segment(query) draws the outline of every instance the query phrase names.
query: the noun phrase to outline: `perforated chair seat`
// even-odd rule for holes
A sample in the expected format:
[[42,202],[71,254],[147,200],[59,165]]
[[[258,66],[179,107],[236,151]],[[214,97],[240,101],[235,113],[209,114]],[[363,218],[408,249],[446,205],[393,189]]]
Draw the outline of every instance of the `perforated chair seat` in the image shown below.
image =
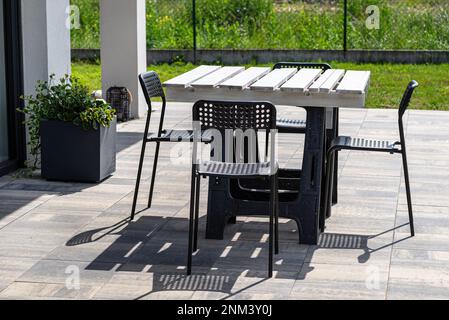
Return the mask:
[[[193,130],[163,130],[160,136],[153,134],[148,137],[148,142],[193,142]],[[213,138],[211,132],[206,130],[207,131],[202,131],[201,141],[205,143],[211,143]]]
[[204,161],[199,164],[198,172],[200,175],[207,176],[234,177],[234,178],[253,177],[270,176],[274,174],[277,170],[277,166],[275,163],[274,165],[269,162],[255,163],[231,163],[212,161]]
[[401,144],[398,142],[393,142],[384,140],[380,140],[360,138],[354,138],[347,136],[340,136],[332,140],[330,148],[333,150],[349,150],[372,151],[385,152],[396,153],[400,153],[400,149],[397,147]]
[[295,119],[279,118],[278,120],[277,118],[276,126],[279,133],[305,133],[306,131],[306,120],[299,119]]

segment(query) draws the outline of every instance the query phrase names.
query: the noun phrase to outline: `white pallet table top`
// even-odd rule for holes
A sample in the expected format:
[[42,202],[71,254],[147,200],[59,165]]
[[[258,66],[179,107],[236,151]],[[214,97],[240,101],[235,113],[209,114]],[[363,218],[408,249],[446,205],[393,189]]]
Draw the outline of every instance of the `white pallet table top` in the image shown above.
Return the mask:
[[336,87],[336,86],[343,77],[345,74],[345,70],[341,70],[337,69],[332,71],[334,72],[329,76],[329,77],[319,88],[319,92],[323,92],[328,93]]
[[245,70],[245,67],[237,67],[231,66],[229,67],[223,67],[201,78],[190,84],[190,86],[195,87],[215,87],[219,85],[225,81],[242,72]]
[[192,83],[201,78],[221,68],[220,66],[213,66],[203,65],[172,79],[165,82],[164,86],[168,87],[171,86],[179,86],[184,87],[188,86]]
[[250,90],[265,91],[270,91],[274,90],[278,88],[297,72],[297,68],[284,68],[280,69],[276,69],[272,71],[267,75],[250,86]]
[[343,76],[344,74],[344,70],[334,69],[329,69],[324,72],[309,88],[310,93],[311,92],[329,92],[337,83]]
[[346,73],[336,90],[337,92],[342,94],[346,93],[361,94],[365,91],[369,83],[370,75],[370,71],[347,71]]
[[251,67],[246,70],[227,80],[220,85],[220,87],[225,87],[238,89],[242,90],[248,87],[270,72],[272,70],[267,67]]
[[[276,105],[284,105],[304,107],[345,107],[360,108],[364,107],[369,86],[370,71],[348,71],[336,69],[331,69],[323,72],[319,69],[303,69],[299,71],[295,68],[276,69],[271,71],[267,68],[252,67],[246,70],[242,67],[217,67],[206,74],[205,67],[211,66],[202,66],[185,74],[168,81],[164,84],[168,101],[193,102],[204,99],[217,100],[260,101],[269,101]],[[194,77],[199,77],[194,82],[190,81]],[[203,76],[199,76],[203,72]]]
[[308,69],[304,68],[306,69],[302,69],[286,82],[279,88],[283,91],[293,91],[303,92],[321,75],[322,71],[321,69]]

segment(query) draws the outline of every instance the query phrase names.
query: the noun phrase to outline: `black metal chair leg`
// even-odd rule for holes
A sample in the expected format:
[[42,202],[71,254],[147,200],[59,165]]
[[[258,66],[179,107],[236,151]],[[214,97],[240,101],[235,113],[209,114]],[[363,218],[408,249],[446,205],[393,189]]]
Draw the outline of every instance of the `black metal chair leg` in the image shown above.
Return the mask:
[[335,165],[335,157],[337,156],[338,150],[332,150],[332,151],[328,160],[329,168],[325,169],[330,171],[326,173],[326,179],[329,174],[330,184],[329,188],[330,186],[329,192],[327,205],[323,222],[325,222],[326,219],[331,217],[331,212],[332,206],[334,203],[334,191],[337,186],[336,182],[335,173],[337,169]]
[[188,250],[187,272],[187,275],[191,275],[192,269],[193,242],[194,222],[195,200],[195,193],[196,173],[194,169],[192,170],[191,187],[190,209],[189,222],[189,229]]
[[266,130],[265,145],[265,159],[269,158],[268,157],[269,151],[269,147],[270,131],[268,130]]
[[151,115],[152,114],[148,113],[147,118],[142,145],[141,154],[139,162],[139,166],[138,171],[135,188],[133,202],[131,214],[131,220],[134,220],[135,215],[138,196],[142,172],[146,147],[148,137],[150,118],[151,120]]
[[[337,204],[338,202],[338,181],[339,155],[338,156],[339,152],[337,149],[334,154],[333,169],[333,187],[332,200],[332,204]],[[338,108],[334,108],[334,138],[338,137],[339,135],[339,110]]]
[[335,150],[333,157],[333,177],[332,181],[333,185],[332,200],[332,204],[334,205],[338,203],[338,153],[340,152],[336,151]]
[[160,142],[157,142],[156,145],[155,156],[153,164],[153,168],[151,182],[150,187],[148,204],[148,208],[151,208],[152,204],[153,195],[154,191],[155,180],[157,172],[158,161],[160,148]]
[[237,224],[237,218],[238,217],[234,216],[230,218],[229,217],[228,224],[234,225]]
[[195,214],[194,233],[194,243],[193,250],[195,253],[198,249],[198,237],[199,217],[200,195],[200,184],[201,176],[197,175],[196,181],[195,196]]
[[333,155],[334,151],[329,151],[327,158],[326,171],[326,179],[325,188],[323,209],[321,213],[321,216],[319,220],[320,224],[320,228],[321,232],[324,232],[325,228],[325,223],[326,217],[330,216],[332,195],[332,188],[333,190],[332,179]]
[[138,171],[135,188],[133,202],[131,214],[131,220],[134,220],[135,216],[137,203],[138,195],[140,184],[142,172],[143,163],[144,161],[144,157],[146,142],[143,143],[144,146],[142,150],[142,153],[140,158]]
[[273,175],[271,178],[270,176],[270,204],[269,209],[270,207],[269,229],[269,260],[268,277],[272,279],[273,273],[273,241],[274,221],[274,217],[276,208],[275,201],[276,198],[275,193],[275,180]]
[[414,221],[412,207],[411,193],[410,186],[409,176],[407,158],[405,149],[403,149],[402,152],[404,176],[406,191],[408,209],[410,228],[411,236],[413,237],[415,236],[414,225]]
[[278,176],[276,173],[275,178],[275,219],[274,217],[275,228],[274,232],[275,236],[275,255],[279,254],[279,214],[280,208],[279,191],[279,187]]

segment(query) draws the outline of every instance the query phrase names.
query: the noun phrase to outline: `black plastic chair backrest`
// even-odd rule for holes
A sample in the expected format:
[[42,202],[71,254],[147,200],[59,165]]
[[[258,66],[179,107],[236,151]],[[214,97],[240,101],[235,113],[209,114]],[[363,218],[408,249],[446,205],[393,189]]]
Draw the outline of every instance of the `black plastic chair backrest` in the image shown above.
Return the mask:
[[324,71],[331,69],[330,65],[326,63],[319,63],[299,62],[279,62],[274,65],[273,69],[290,68],[297,68],[298,70],[307,68],[314,69],[321,69]]
[[139,81],[145,97],[148,106],[151,106],[151,98],[160,97],[165,101],[165,95],[163,89],[162,84],[159,77],[157,73],[153,71],[149,71],[139,75]]
[[222,131],[228,129],[236,130],[240,129],[244,131],[249,129],[260,130],[265,130],[276,129],[276,109],[274,105],[268,102],[244,102],[222,101],[214,101],[200,100],[195,103],[193,107],[193,121],[199,121],[202,130],[215,129]]
[[412,80],[408,85],[402,98],[399,108],[399,118],[402,118],[409,105],[410,101],[414,91],[419,85],[418,81]]

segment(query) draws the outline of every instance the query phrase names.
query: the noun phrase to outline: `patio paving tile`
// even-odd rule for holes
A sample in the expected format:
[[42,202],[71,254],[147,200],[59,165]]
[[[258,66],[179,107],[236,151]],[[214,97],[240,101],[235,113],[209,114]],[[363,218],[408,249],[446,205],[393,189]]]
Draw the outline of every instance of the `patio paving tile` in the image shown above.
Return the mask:
[[388,280],[388,265],[381,265],[373,263],[368,263],[364,265],[318,264],[310,263],[312,264],[305,264],[291,292],[291,297],[299,299],[385,299]]
[[364,219],[360,217],[342,216],[337,216],[335,215],[328,220],[328,226],[326,229],[326,233],[333,233],[351,235],[361,235],[370,237],[374,237],[382,233],[394,228],[394,216],[390,220],[370,218]]
[[66,260],[84,262],[88,262],[92,261],[110,263],[125,263],[129,260],[128,255],[133,249],[135,250],[140,245],[140,241],[136,241],[134,238],[129,239],[122,236],[119,237],[110,236],[91,242],[77,244],[72,246],[67,244],[58,247],[46,256],[46,259],[55,260]]
[[0,292],[6,288],[12,283],[26,271],[30,268],[38,261],[37,259],[29,258],[5,257],[0,258]]
[[317,282],[298,281],[288,298],[291,300],[384,300],[386,297],[383,287],[381,290],[373,289],[367,289],[364,282],[355,282],[345,281],[344,283],[338,282],[334,279],[328,279],[327,281]]
[[394,248],[425,250],[449,251],[449,235],[445,234],[422,234],[418,233],[415,237],[411,238],[408,230],[408,226],[396,231],[394,241],[396,242]]
[[407,250],[409,249],[393,249],[392,260],[390,270],[390,279],[388,293],[388,297],[392,299],[447,299],[447,294],[449,290],[449,251]]
[[[139,213],[132,223],[129,218],[140,151],[144,119],[119,124],[117,170],[113,176],[99,184],[48,182],[38,178],[16,179],[10,176],[0,178],[0,299],[247,299],[388,299],[449,298],[449,199],[449,151],[440,148],[447,145],[449,113],[411,110],[406,118],[408,152],[417,237],[410,238],[401,157],[396,155],[344,151],[340,153],[339,182],[339,203],[332,208],[332,216],[327,222],[326,232],[317,246],[299,245],[296,222],[280,219],[280,254],[275,257],[274,279],[266,279],[268,226],[267,219],[258,217],[239,217],[236,224],[228,224],[222,241],[204,239],[207,205],[207,182],[202,180],[199,250],[193,258],[193,275],[187,278],[185,271],[190,189],[189,144],[163,145],[152,209],[146,208],[154,148],[148,148],[138,206]],[[341,111],[341,134],[397,140],[397,110],[347,109]],[[291,135],[279,135],[279,151],[282,165],[298,169],[302,161],[304,138]],[[189,128],[190,106],[173,103],[167,113],[166,127]],[[302,118],[306,115],[302,109],[281,107],[280,116]],[[80,289],[72,289],[67,284],[74,272],[79,273]],[[182,159],[170,160],[180,150],[184,151]],[[155,112],[156,120],[161,112]]]
[[387,299],[392,300],[447,300],[449,288],[446,286],[443,287],[439,285],[437,286],[431,286],[427,283],[422,283],[418,285],[413,284],[409,284],[405,281],[397,281],[393,278],[389,283]]
[[113,275],[117,264],[113,263],[97,262],[62,261],[60,260],[40,260],[15,281],[21,282],[44,283],[65,284],[72,279],[70,277],[79,275],[79,279],[80,287],[95,285],[97,286],[105,284]]
[[226,300],[241,300],[248,301],[269,300],[267,301],[274,300],[284,300],[288,297],[286,296],[281,294],[265,293],[248,293],[244,292],[246,293],[240,293],[230,297]]
[[121,272],[117,272],[112,278],[95,293],[94,299],[121,300],[134,300],[147,295],[152,292],[153,284],[153,273]]
[[140,298],[140,300],[187,300],[191,299],[194,292],[186,291],[165,291],[161,292],[152,292]]
[[306,257],[305,262],[315,264],[332,264],[343,265],[347,264],[351,265],[355,264],[360,265],[366,264],[389,265],[391,256],[393,232],[377,236],[372,236],[353,234],[329,233],[322,235],[318,246],[310,246]]
[[25,299],[29,300],[50,299],[60,300],[58,299],[70,300],[68,299],[85,300],[92,299],[94,295],[100,288],[99,286],[91,285],[85,285],[79,289],[68,289],[65,284],[55,283],[46,283],[24,282],[15,282],[2,292],[0,294],[0,299]]
[[31,231],[24,233],[10,232],[2,231],[0,234],[0,257],[44,258],[47,254],[58,246],[64,243],[68,237],[68,234],[41,233],[37,231],[33,233]]
[[[437,235],[435,234],[445,235],[449,234],[449,213],[433,212],[424,212],[416,210],[416,206],[413,215],[414,213],[415,229],[416,233],[421,234],[430,234]],[[404,211],[398,210],[396,222],[397,227],[409,222],[408,221],[408,211]],[[449,208],[446,206],[446,212]]]

